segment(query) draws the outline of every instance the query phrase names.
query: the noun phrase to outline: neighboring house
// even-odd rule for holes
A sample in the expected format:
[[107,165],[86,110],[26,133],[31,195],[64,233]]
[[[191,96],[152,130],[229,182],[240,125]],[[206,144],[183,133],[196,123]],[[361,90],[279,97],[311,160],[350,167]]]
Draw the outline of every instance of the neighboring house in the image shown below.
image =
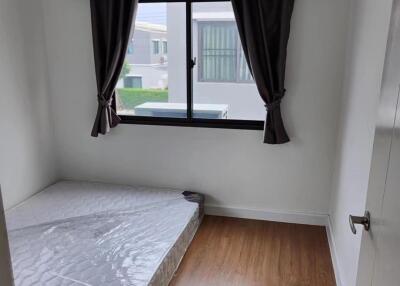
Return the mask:
[[130,64],[165,64],[167,61],[167,51],[168,47],[167,34],[167,27],[164,25],[155,24],[144,22],[137,22],[135,23],[134,32],[132,28],[132,33],[131,40],[128,46],[126,60]]
[[136,22],[134,33],[132,28],[132,35],[127,50],[126,61],[130,66],[130,72],[118,83],[118,87],[143,88],[164,89],[168,87],[168,75],[167,71],[168,67],[168,59],[167,54],[168,50],[167,29],[165,25],[160,25],[143,22]]

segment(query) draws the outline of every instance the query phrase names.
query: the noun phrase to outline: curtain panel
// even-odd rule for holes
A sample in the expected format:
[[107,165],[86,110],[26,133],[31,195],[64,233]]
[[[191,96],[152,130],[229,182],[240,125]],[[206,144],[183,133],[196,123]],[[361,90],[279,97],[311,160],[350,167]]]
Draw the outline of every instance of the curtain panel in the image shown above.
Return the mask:
[[264,143],[271,144],[282,144],[290,141],[285,129],[281,113],[280,104],[285,92],[284,84],[287,48],[290,30],[290,22],[294,5],[294,0],[231,0],[245,56],[249,67],[257,86],[260,95],[264,101],[267,112],[264,134]]
[[134,29],[133,24],[135,20],[138,4],[138,0],[91,0],[90,2],[95,66],[98,94],[97,93],[98,108],[94,124],[91,135],[96,138],[99,134],[104,134],[109,133],[110,129],[118,125],[120,119],[111,106],[115,96],[115,88],[121,72],[126,52],[128,46],[131,29]]

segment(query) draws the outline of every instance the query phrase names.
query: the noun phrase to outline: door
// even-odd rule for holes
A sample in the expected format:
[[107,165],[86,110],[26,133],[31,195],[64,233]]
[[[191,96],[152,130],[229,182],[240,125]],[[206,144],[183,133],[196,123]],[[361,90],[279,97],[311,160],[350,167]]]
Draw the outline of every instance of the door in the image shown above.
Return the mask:
[[369,231],[363,231],[357,279],[357,286],[400,286],[400,110],[399,106],[400,76],[400,0],[394,0],[387,49],[380,101],[378,111],[378,118],[376,126],[367,199],[366,209],[370,212],[371,218]]

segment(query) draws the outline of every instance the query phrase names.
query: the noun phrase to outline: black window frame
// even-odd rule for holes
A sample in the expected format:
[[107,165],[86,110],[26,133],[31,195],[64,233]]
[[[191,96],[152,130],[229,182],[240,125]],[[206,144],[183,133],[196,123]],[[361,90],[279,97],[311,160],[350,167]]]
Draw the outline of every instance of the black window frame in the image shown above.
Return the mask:
[[[124,115],[118,115],[121,119],[121,124],[157,125],[166,126],[202,127],[209,128],[239,129],[254,130],[264,130],[264,121],[254,120],[228,119],[211,119],[193,118],[193,66],[192,17],[192,3],[211,2],[229,2],[229,0],[139,0],[139,3],[186,3],[186,69],[187,91],[187,118],[154,117],[146,116]],[[113,105],[114,110],[116,110],[116,103],[114,98]]]

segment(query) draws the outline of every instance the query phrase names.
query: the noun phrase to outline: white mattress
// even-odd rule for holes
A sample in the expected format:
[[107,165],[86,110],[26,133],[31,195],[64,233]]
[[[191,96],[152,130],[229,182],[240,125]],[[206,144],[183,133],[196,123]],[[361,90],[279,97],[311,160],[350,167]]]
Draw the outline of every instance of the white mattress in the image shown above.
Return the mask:
[[11,253],[16,286],[36,285],[167,285],[191,241],[200,222],[198,204],[185,199],[180,191],[153,189],[95,183],[63,181],[48,188],[14,208],[6,212],[6,218],[9,231]]

